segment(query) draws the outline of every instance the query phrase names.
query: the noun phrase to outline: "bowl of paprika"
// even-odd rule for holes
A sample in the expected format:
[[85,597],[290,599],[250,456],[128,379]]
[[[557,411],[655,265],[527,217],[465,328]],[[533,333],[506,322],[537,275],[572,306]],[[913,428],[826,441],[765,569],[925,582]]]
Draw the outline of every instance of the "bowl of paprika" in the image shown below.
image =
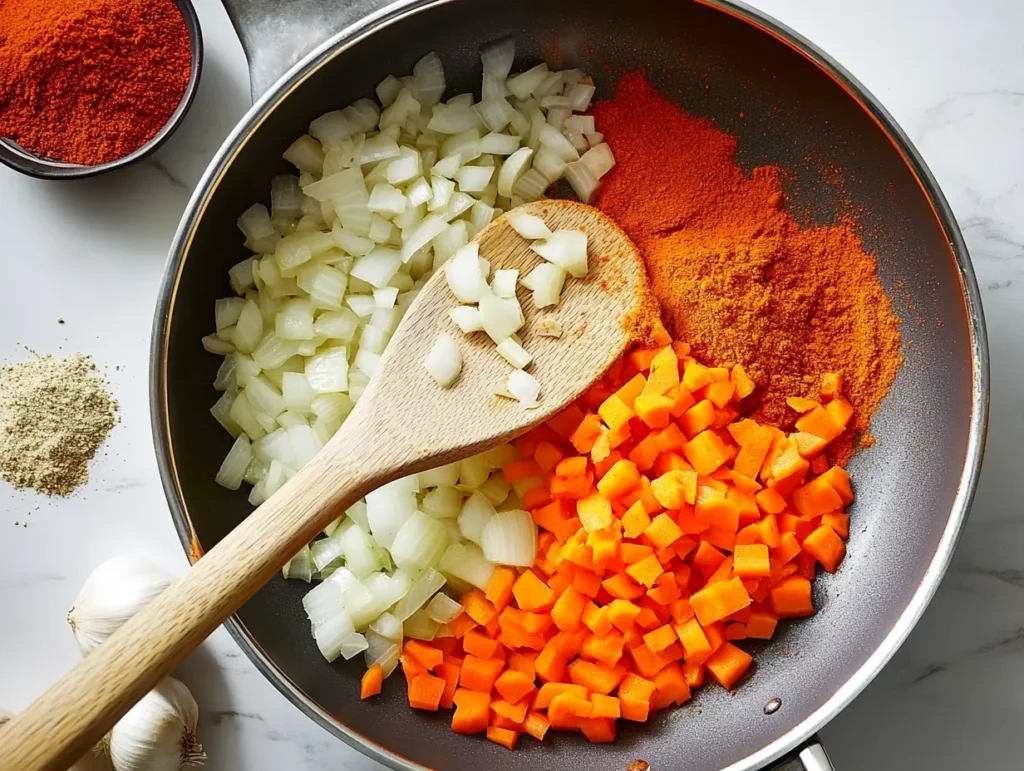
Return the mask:
[[0,23],[5,43],[0,49],[0,162],[29,176],[47,179],[75,179],[93,176],[134,164],[157,149],[181,123],[193,100],[201,72],[203,49],[199,19],[189,0],[69,0],[58,4],[37,0],[8,0],[0,4]]

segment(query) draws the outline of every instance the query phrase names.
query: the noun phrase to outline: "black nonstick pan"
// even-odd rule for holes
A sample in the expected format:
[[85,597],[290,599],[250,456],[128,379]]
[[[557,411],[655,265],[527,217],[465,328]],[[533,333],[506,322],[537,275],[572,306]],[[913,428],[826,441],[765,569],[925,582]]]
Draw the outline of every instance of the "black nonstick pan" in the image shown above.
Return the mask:
[[[223,146],[188,207],[171,252],[155,323],[152,366],[152,414],[161,471],[177,529],[194,560],[251,511],[244,494],[218,488],[213,477],[231,441],[208,413],[218,358],[204,353],[198,340],[210,330],[214,300],[228,293],[227,269],[246,255],[234,220],[256,199],[268,196],[270,176],[288,170],[280,154],[319,114],[372,94],[374,85],[389,73],[404,74],[425,51],[436,50],[444,62],[452,94],[479,88],[479,44],[509,34],[517,40],[517,68],[536,63],[552,50],[596,77],[598,96],[610,94],[618,73],[642,69],[663,94],[739,137],[739,160],[747,169],[772,163],[787,168],[793,201],[808,221],[832,222],[840,212],[857,212],[865,243],[878,260],[880,277],[902,321],[905,363],[872,428],[878,443],[855,457],[849,466],[857,487],[848,557],[839,572],[815,582],[816,617],[788,625],[758,652],[755,675],[733,695],[712,687],[701,691],[691,706],[658,715],[648,724],[623,726],[614,745],[591,745],[579,736],[559,735],[541,745],[525,740],[511,753],[481,738],[453,735],[444,716],[410,711],[401,677],[387,683],[383,698],[359,703],[357,686],[362,664],[325,664],[311,638],[300,602],[306,584],[273,580],[227,624],[240,645],[266,676],[300,708],[343,740],[396,769],[624,769],[640,758],[657,771],[738,771],[765,767],[798,748],[870,682],[908,634],[938,587],[966,518],[981,461],[987,410],[989,362],[978,290],[961,234],[929,170],[884,109],[833,61],[791,32],[748,8],[722,1],[414,0],[393,5],[343,30],[368,4],[338,8],[321,1],[226,0],[253,65],[255,94],[269,88]],[[296,41],[327,41],[270,88]],[[843,178],[842,190],[827,180]]]

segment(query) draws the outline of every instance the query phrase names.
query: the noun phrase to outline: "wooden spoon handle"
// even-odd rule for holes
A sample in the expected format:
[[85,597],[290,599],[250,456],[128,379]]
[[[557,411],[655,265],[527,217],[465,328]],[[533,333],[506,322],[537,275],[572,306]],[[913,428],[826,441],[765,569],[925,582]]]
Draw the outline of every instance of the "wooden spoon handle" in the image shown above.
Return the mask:
[[98,741],[120,717],[246,601],[329,522],[375,486],[378,478],[366,464],[366,458],[329,451],[343,445],[335,441],[195,564],[184,576],[174,583],[29,706],[0,729],[0,768],[4,771],[64,771]]

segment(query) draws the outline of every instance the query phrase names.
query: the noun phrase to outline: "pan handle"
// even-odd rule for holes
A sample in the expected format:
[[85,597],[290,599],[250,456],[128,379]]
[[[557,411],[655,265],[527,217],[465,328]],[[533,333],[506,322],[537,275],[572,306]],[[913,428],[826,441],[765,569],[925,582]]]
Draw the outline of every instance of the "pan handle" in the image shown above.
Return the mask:
[[388,0],[223,0],[224,5],[240,39],[249,64],[252,100],[256,101],[290,68],[331,36],[365,17],[390,5],[402,5],[407,3]]
[[771,767],[770,771],[835,771],[833,766],[819,738],[815,735],[777,765]]

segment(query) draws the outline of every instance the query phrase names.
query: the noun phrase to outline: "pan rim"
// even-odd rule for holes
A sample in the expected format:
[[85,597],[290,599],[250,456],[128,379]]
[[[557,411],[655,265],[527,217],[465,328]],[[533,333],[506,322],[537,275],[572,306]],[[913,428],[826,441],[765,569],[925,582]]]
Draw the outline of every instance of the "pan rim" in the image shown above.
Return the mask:
[[[720,771],[753,771],[793,751],[846,707],[879,673],[906,639],[932,599],[952,559],[976,491],[983,455],[989,408],[989,352],[980,292],[965,242],[952,211],[935,178],[910,139],[876,97],[835,60],[797,32],[768,15],[737,0],[693,0],[750,24],[800,54],[827,75],[864,109],[891,142],[918,183],[948,241],[955,263],[968,320],[972,366],[971,412],[966,451],[954,501],[936,550],[913,596],[880,644],[834,695],[785,734]],[[254,104],[223,143],[200,180],[184,212],[169,251],[152,330],[150,373],[150,407],[155,449],[163,487],[180,540],[192,563],[202,555],[178,482],[170,436],[166,378],[168,338],[180,274],[198,225],[220,180],[247,141],[278,104],[322,66],[382,28],[454,0],[400,0],[339,31],[294,66]],[[426,768],[352,729],[309,698],[266,654],[237,615],[224,622],[227,630],[261,673],[307,716],[352,747],[387,766],[402,771],[419,771]]]

